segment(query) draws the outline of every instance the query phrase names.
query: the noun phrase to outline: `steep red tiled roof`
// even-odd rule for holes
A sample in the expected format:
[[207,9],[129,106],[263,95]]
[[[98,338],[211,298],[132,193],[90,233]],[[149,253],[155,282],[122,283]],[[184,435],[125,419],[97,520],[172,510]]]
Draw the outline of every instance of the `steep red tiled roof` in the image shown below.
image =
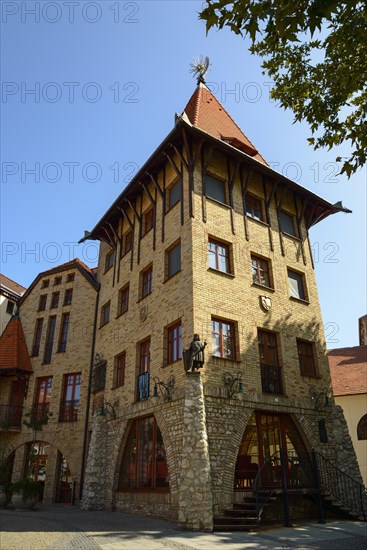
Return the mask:
[[7,288],[8,289],[12,292],[19,295],[20,297],[26,290],[26,288],[9,278],[2,274],[0,274],[0,284]]
[[4,373],[6,371],[16,371],[26,373],[31,373],[33,372],[22,326],[19,317],[14,316],[10,320],[0,338],[0,373]]
[[211,135],[243,151],[268,166],[266,162],[251,142],[245,135],[222,105],[205,85],[200,83],[195,90],[184,110],[191,124],[197,127]]
[[328,356],[334,394],[337,396],[360,394],[367,393],[367,346],[357,346],[355,347],[335,349],[328,352]]

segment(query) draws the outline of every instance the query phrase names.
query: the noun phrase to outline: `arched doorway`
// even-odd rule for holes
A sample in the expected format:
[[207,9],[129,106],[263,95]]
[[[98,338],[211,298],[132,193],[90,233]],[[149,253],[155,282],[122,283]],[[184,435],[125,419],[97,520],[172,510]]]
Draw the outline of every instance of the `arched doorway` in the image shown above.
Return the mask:
[[288,487],[303,487],[312,486],[314,482],[310,457],[309,453],[299,431],[291,417],[286,414],[272,412],[256,411],[249,420],[241,442],[236,464],[234,486],[235,490],[252,490],[255,482],[265,487],[281,487],[285,477]]

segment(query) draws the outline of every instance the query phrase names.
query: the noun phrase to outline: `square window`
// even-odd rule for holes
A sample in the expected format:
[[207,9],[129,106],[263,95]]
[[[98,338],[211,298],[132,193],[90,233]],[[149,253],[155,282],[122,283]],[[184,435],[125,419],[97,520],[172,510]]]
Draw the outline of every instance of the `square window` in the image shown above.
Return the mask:
[[166,264],[167,268],[166,273],[166,279],[170,278],[181,270],[181,243],[179,242],[168,250],[166,253]]
[[122,254],[122,256],[126,255],[129,251],[131,251],[133,243],[133,232],[134,231],[130,230],[124,235],[123,239]]
[[213,239],[209,239],[208,244],[208,251],[209,267],[216,270],[226,273],[231,273],[230,258],[230,245],[226,244]]
[[56,308],[58,307],[59,301],[60,292],[53,292],[51,298],[51,302],[50,307],[51,309]]
[[298,355],[299,359],[300,371],[303,376],[308,376],[313,377],[317,376],[315,360],[314,355],[314,350],[313,343],[306,341],[297,339],[297,347]]
[[119,290],[118,299],[118,305],[117,316],[121,315],[127,311],[128,311],[129,295],[129,283]]
[[41,288],[47,288],[49,287],[49,283],[50,283],[49,279],[45,280],[43,280],[41,286]]
[[206,196],[222,203],[226,204],[226,199],[225,182],[219,180],[207,174],[206,179]]
[[166,353],[167,361],[167,365],[178,360],[182,359],[182,325],[180,320],[179,322],[171,326],[166,329],[167,343],[167,349]]
[[154,224],[154,209],[155,208],[151,207],[143,214],[143,236],[146,234],[153,228]]
[[61,284],[62,280],[62,276],[57,276],[56,278],[55,276],[54,282],[54,286],[59,285]]
[[294,218],[293,216],[283,211],[280,211],[279,215],[280,227],[280,231],[288,234],[289,235],[296,237],[297,236],[295,227]]
[[105,272],[106,272],[111,268],[113,267],[115,259],[115,250],[111,249],[106,255],[105,262]]
[[252,254],[251,255],[251,263],[252,275],[253,283],[270,288],[272,288],[271,275],[270,265],[270,261]]
[[75,274],[73,273],[71,273],[67,275],[66,282],[68,283],[73,282],[75,278]]
[[246,215],[256,220],[264,222],[264,213],[263,204],[262,200],[255,197],[251,195],[247,195],[246,198]]
[[114,357],[114,372],[113,387],[115,388],[124,385],[125,379],[126,357],[126,352],[124,352]]
[[64,305],[70,305],[72,303],[73,289],[66,289],[65,292],[64,301]]
[[304,277],[302,273],[296,272],[288,269],[288,277],[290,292],[291,297],[302,300],[306,300],[306,297],[304,281]]
[[179,180],[169,187],[167,191],[168,193],[168,205],[167,203],[168,210],[170,209],[181,200],[182,183],[181,180]]
[[148,295],[152,292],[153,276],[153,268],[151,264],[150,266],[145,269],[141,274],[141,298],[143,298]]
[[109,301],[103,305],[101,309],[101,314],[100,325],[101,327],[108,323],[110,319],[110,301]]
[[39,299],[38,311],[44,311],[46,308],[47,299],[47,295],[41,295]]
[[235,332],[234,323],[213,318],[211,323],[212,327],[212,354],[217,357],[228,359],[235,359],[236,355],[235,351]]

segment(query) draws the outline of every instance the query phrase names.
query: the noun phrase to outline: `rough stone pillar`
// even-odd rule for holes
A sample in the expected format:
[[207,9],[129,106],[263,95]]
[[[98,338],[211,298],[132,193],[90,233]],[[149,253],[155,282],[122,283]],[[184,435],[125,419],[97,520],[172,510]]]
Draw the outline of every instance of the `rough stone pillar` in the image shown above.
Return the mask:
[[183,422],[183,444],[181,470],[179,481],[179,506],[178,523],[181,528],[186,529],[209,531],[213,531],[213,499],[211,483],[210,461],[206,423],[205,405],[201,377],[200,373],[187,373],[186,383]]
[[93,426],[86,468],[82,499],[81,504],[81,508],[85,510],[101,510],[105,508],[105,490],[107,478],[107,466],[106,462],[107,448],[107,435],[106,416],[102,415],[96,415],[93,420]]

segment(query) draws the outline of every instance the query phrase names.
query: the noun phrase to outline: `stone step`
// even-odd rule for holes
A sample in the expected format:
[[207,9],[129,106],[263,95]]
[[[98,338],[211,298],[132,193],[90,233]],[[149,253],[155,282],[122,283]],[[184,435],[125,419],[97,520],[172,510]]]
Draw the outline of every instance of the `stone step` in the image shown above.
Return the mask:
[[217,524],[226,525],[256,525],[257,523],[257,517],[247,518],[228,516],[216,516],[214,519],[214,525],[219,525]]
[[257,514],[256,509],[251,509],[253,510],[243,510],[245,511],[239,510],[225,510],[224,512],[224,516],[227,517],[249,518],[257,518]]
[[228,524],[224,525],[219,524],[215,524],[212,531],[219,532],[242,531],[252,531],[257,530],[257,525],[240,525],[236,524],[232,525]]

